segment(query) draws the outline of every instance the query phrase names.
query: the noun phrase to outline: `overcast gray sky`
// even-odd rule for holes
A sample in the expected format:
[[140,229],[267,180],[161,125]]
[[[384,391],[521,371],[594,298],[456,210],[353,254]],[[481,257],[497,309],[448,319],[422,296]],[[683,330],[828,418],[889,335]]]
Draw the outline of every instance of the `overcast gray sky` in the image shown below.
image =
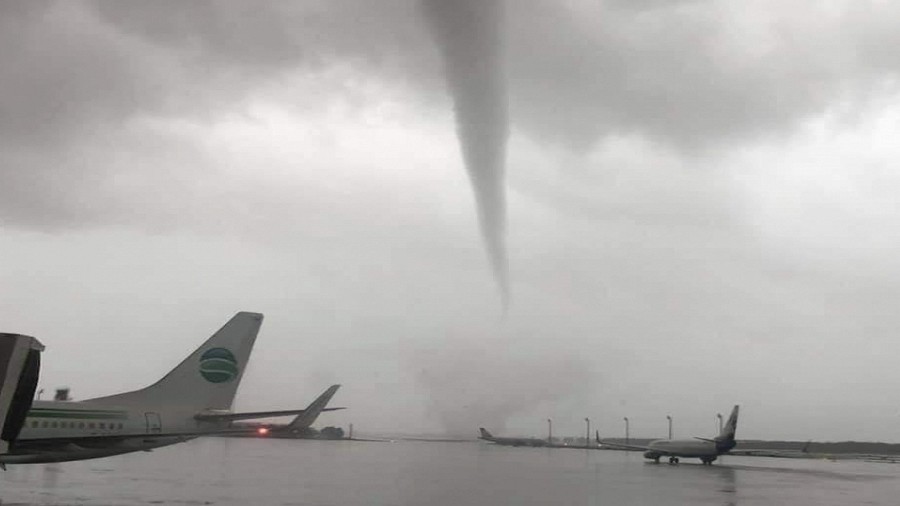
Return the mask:
[[900,4],[884,1],[515,1],[501,10],[509,128],[506,174],[511,307],[505,319],[481,237],[439,51],[422,10],[415,1],[200,2],[0,2],[0,302],[1,330],[36,335],[45,345],[41,387],[71,386],[76,399],[107,394],[156,381],[239,309],[267,315],[238,398],[237,409],[302,407],[334,381],[345,385],[333,402],[351,408],[320,420],[368,431],[474,433],[480,424],[504,433],[543,434],[550,416],[558,433],[582,434],[585,415],[605,434],[618,435],[628,415],[635,435],[664,435],[666,413],[675,417],[676,435],[707,435],[733,403],[744,406],[738,438],[899,440],[900,270],[898,219],[900,104]]

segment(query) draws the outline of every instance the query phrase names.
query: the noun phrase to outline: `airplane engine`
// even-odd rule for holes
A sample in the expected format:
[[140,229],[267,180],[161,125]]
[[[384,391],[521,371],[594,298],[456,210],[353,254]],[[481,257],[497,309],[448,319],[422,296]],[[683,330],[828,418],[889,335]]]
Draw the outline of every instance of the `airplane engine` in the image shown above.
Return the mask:
[[40,366],[40,354],[45,347],[35,338],[19,334],[0,333],[0,425],[0,454],[9,452],[10,447],[14,444],[20,433],[32,404],[38,381]]
[[649,451],[648,451],[643,454],[644,458],[648,459],[652,459],[654,460],[659,458],[660,454],[655,452]]

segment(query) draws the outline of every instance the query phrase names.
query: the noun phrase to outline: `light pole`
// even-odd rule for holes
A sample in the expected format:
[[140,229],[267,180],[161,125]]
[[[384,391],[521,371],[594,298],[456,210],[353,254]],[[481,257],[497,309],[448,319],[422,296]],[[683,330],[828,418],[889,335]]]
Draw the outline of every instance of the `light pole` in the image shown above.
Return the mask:
[[666,417],[668,421],[668,439],[672,440],[672,417],[668,414]]
[[629,444],[629,421],[628,417],[624,417],[625,427],[625,439],[626,445]]
[[586,436],[585,445],[586,447],[590,446],[590,419],[587,417],[585,417],[586,427]]
[[723,428],[723,417],[721,413],[719,413],[716,415],[718,419],[718,423],[719,433],[721,433]]
[[552,421],[549,417],[547,420],[548,426],[548,444],[552,444]]

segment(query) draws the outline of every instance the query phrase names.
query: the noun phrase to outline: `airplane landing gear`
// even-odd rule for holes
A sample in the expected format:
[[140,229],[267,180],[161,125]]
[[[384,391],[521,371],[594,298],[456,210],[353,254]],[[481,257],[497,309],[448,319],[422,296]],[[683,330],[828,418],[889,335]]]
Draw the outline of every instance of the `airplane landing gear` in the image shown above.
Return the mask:
[[712,464],[716,459],[716,457],[712,457],[710,458],[702,458],[701,460],[704,466],[705,465],[712,465]]
[[674,457],[674,456],[669,458],[669,463],[670,465],[674,465],[679,463],[679,461],[678,457]]

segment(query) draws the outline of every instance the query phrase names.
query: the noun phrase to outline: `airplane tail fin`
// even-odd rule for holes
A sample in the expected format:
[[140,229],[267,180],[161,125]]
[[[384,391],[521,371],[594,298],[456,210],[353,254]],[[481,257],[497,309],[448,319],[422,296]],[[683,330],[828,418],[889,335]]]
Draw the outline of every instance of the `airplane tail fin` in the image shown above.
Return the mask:
[[292,430],[302,430],[310,427],[315,421],[319,415],[327,405],[336,392],[340,387],[340,385],[332,385],[309,405],[303,412],[297,416],[288,424],[287,429]]
[[730,415],[722,429],[719,435],[716,439],[726,441],[733,441],[735,437],[739,411],[739,406],[735,405]]
[[197,411],[205,409],[230,409],[264,316],[258,313],[239,312],[205,342],[171,371],[154,384],[139,390],[92,399],[93,403],[146,406],[173,406]]
[[492,439],[493,437],[491,433],[484,428],[479,428],[482,440],[483,439]]

